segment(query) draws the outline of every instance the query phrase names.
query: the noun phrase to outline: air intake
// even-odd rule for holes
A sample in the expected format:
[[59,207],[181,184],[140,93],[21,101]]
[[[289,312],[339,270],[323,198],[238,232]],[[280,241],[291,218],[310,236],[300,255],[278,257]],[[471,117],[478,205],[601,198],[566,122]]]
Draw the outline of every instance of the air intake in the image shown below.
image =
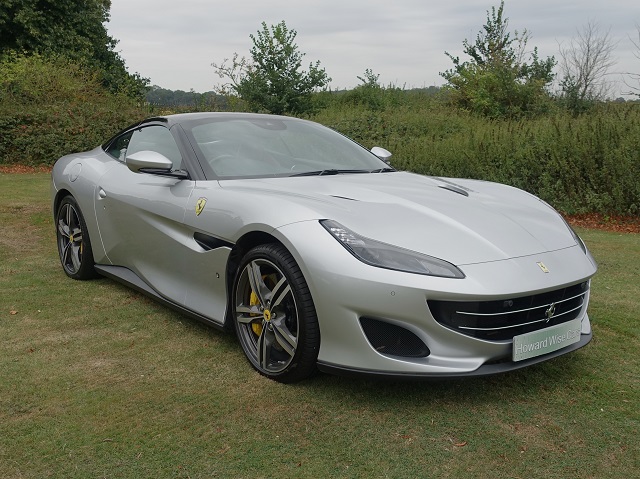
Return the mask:
[[375,350],[384,355],[403,357],[410,357],[414,358],[425,357],[430,354],[430,350],[419,337],[412,332],[402,327],[383,321],[371,318],[363,317],[360,322],[368,340]]

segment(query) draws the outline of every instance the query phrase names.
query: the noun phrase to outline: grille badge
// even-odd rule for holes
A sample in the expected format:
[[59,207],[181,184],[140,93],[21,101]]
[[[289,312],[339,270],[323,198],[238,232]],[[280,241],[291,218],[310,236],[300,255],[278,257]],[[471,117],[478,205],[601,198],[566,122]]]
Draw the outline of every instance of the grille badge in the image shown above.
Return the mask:
[[556,303],[554,302],[549,306],[545,312],[545,315],[547,319],[546,322],[549,322],[553,316],[554,316],[556,307]]

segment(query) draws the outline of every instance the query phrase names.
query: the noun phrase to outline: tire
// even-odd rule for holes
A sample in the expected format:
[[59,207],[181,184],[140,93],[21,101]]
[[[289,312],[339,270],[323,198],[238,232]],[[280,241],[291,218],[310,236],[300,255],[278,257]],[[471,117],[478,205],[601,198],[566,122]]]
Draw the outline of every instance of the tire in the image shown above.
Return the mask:
[[298,265],[287,249],[278,244],[265,244],[253,248],[245,255],[235,276],[232,292],[233,320],[238,339],[249,362],[260,374],[282,383],[293,383],[307,378],[315,374],[320,341],[320,335],[316,312],[308,286]]
[[70,277],[77,280],[85,280],[95,278],[97,274],[94,268],[94,259],[88,232],[83,215],[75,199],[71,196],[66,196],[61,201],[55,216],[58,250],[60,259],[64,272]]

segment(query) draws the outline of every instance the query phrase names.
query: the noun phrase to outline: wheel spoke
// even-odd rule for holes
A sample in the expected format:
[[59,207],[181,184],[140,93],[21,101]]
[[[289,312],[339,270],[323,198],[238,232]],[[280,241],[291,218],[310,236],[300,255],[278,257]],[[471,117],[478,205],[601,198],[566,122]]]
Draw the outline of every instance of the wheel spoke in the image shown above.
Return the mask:
[[257,319],[262,319],[262,313],[259,306],[253,306],[238,305],[236,308],[236,321],[241,324],[249,324],[253,323]]
[[[251,305],[249,306],[242,304],[236,306],[236,312],[239,313],[237,316],[238,321],[245,323],[249,323],[256,319],[256,316],[262,316],[259,305]],[[249,316],[253,314],[255,316]]]
[[275,339],[278,343],[287,353],[291,358],[295,354],[297,346],[297,339],[289,330],[286,325],[284,316],[283,318],[277,318],[271,321],[273,328]]
[[79,223],[75,209],[70,205],[66,205],[66,216],[67,226],[69,229],[69,231],[74,233],[78,230],[80,230]]
[[291,288],[287,281],[284,275],[278,282],[273,289],[270,296],[269,300],[271,301],[270,308],[275,309],[282,301],[291,290]]
[[71,221],[72,209],[69,204],[65,205],[65,215],[64,215],[66,222],[66,226],[69,228],[70,232],[72,228],[71,225]]
[[270,361],[269,360],[271,345],[269,340],[267,337],[269,328],[264,327],[257,341],[256,348],[257,358],[260,365],[265,371],[269,370]]
[[58,230],[61,235],[68,238],[70,234],[70,230],[67,224],[65,224],[64,220],[60,219],[58,223]]
[[80,246],[75,244],[70,243],[69,253],[70,255],[74,270],[74,272],[76,272],[80,269],[81,265],[80,252]]
[[71,254],[72,243],[71,242],[67,242],[64,246],[64,248],[61,255],[62,257],[62,261],[65,266],[69,266],[72,261],[70,256]]
[[266,305],[268,300],[269,290],[263,281],[259,265],[256,261],[252,261],[247,267],[248,278],[251,286],[252,291],[258,296],[260,303],[264,306]]

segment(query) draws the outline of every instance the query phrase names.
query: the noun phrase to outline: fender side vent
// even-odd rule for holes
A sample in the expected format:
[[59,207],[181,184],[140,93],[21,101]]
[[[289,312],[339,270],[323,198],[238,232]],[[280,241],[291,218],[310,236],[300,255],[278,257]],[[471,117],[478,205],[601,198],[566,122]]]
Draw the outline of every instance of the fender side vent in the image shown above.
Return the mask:
[[224,247],[232,248],[233,244],[225,241],[203,233],[195,232],[193,236],[196,243],[206,251],[210,251],[216,249]]

